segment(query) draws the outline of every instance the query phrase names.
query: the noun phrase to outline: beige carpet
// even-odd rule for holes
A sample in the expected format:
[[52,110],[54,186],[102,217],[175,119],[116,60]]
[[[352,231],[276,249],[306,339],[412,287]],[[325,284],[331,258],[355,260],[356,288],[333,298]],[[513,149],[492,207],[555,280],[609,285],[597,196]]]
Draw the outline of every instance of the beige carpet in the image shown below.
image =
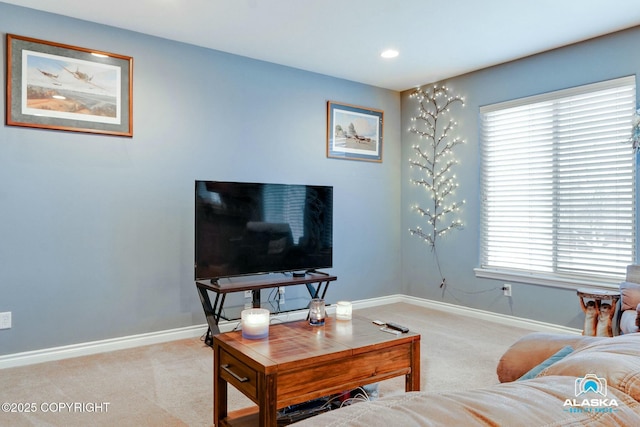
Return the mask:
[[[21,412],[8,412],[5,404],[0,415],[0,426],[211,426],[213,422],[212,350],[197,339],[178,341],[23,367],[0,370],[0,403],[15,403],[7,409]],[[486,386],[498,382],[494,371],[500,356],[513,342],[531,331],[401,303],[359,310],[359,314],[404,325],[421,334],[421,384],[423,390],[434,391],[460,390]],[[380,395],[404,392],[404,379],[398,378],[380,383]],[[231,387],[230,396],[230,410],[252,405],[250,401]]]

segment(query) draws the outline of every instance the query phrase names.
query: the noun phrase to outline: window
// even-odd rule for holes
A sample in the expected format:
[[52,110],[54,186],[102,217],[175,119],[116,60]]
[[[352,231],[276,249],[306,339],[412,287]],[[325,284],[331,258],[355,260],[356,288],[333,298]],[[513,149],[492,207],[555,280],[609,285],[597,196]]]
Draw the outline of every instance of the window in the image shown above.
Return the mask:
[[635,262],[635,155],[629,140],[635,104],[635,77],[627,77],[481,108],[482,174],[481,258],[479,271],[499,271],[519,275],[544,277],[564,281],[596,280],[613,283],[624,278],[627,265]]

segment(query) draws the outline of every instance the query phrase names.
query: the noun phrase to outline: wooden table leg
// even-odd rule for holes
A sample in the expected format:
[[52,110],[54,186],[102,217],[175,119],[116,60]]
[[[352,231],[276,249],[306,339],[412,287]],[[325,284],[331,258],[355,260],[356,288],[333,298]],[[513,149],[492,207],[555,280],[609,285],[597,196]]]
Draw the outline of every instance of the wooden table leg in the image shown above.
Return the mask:
[[227,417],[228,413],[227,414],[228,387],[226,381],[220,377],[220,348],[214,344],[214,356],[213,360],[214,366],[213,379],[214,377],[213,386],[213,392],[214,426],[221,426],[220,421]]
[[414,391],[420,391],[420,340],[415,340],[411,345],[411,372],[406,375],[405,386],[405,392]]
[[261,379],[264,387],[258,387],[259,425],[262,427],[277,427],[277,384],[276,375],[263,375]]

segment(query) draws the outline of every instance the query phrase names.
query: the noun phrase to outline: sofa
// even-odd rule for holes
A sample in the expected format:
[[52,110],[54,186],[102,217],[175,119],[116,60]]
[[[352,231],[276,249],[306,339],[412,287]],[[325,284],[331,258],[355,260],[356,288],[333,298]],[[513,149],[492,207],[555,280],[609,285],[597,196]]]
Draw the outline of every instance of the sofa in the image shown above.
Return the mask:
[[498,384],[468,391],[442,393],[432,392],[412,392],[390,396],[342,407],[296,423],[295,426],[367,426],[527,426],[640,426],[640,333],[628,334],[610,338],[542,333],[532,333],[521,338],[504,353],[497,366]]
[[620,288],[621,298],[617,301],[616,313],[613,320],[612,328],[615,335],[638,332],[640,328],[640,265],[627,265],[626,280],[620,284]]

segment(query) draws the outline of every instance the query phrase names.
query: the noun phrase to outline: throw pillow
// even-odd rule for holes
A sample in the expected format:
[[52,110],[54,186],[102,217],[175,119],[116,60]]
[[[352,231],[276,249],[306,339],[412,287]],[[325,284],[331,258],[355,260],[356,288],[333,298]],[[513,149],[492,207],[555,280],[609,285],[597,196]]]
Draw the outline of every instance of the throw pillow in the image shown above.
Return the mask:
[[631,282],[620,282],[620,287],[622,302],[622,310],[630,310],[635,309],[640,302],[640,284]]
[[572,352],[573,352],[573,348],[569,346],[565,346],[560,350],[544,361],[538,365],[533,368],[518,379],[518,381],[531,379],[536,377],[539,373],[553,364],[561,360]]
[[619,321],[620,334],[627,334],[634,333],[638,332],[638,327],[636,323],[637,321],[638,313],[633,310],[625,310],[621,315]]

